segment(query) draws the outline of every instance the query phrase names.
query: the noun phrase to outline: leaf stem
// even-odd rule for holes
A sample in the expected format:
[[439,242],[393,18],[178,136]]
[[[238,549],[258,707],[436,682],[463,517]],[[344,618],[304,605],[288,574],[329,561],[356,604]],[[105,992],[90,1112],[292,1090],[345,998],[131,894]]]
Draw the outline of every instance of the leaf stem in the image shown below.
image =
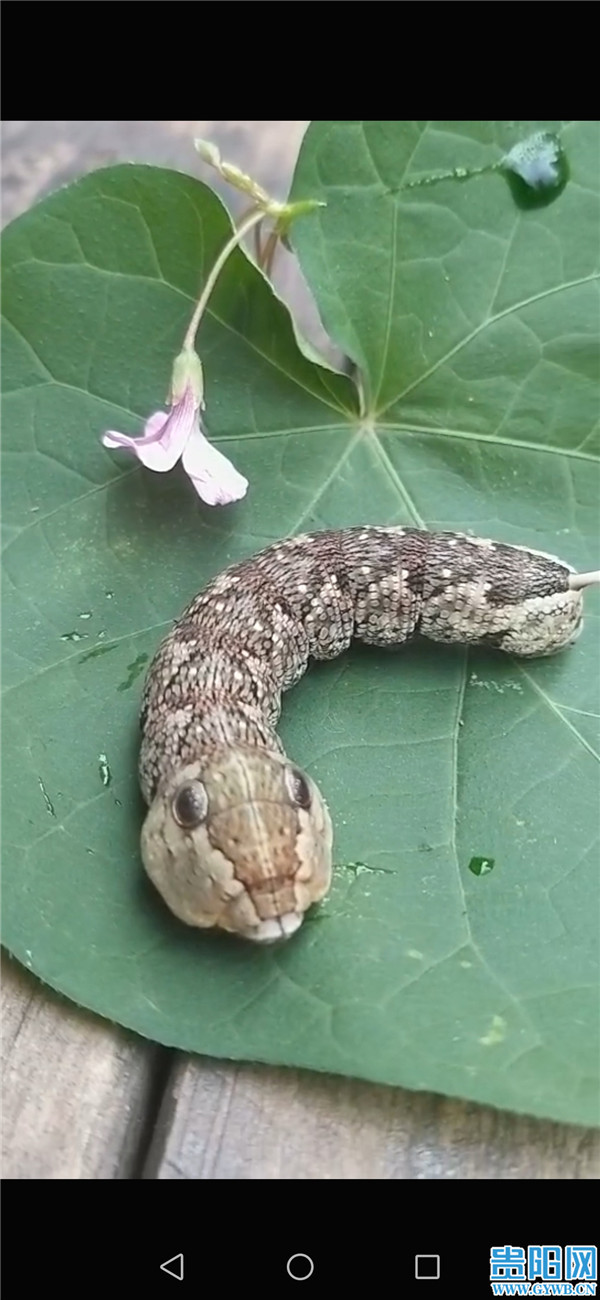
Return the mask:
[[230,254],[241,242],[247,233],[264,218],[264,210],[255,206],[245,220],[241,222],[218,256],[209,274],[193,314],[184,339],[183,349],[193,349],[197,332],[209,299],[219,275]]

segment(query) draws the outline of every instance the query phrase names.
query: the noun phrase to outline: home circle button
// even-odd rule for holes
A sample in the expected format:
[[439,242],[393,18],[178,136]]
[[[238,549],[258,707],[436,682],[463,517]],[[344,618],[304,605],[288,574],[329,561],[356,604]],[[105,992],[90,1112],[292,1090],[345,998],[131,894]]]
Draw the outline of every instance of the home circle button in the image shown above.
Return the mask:
[[290,1277],[295,1280],[306,1280],[311,1277],[314,1271],[314,1263],[309,1255],[302,1253],[297,1253],[289,1257],[286,1266],[287,1272]]

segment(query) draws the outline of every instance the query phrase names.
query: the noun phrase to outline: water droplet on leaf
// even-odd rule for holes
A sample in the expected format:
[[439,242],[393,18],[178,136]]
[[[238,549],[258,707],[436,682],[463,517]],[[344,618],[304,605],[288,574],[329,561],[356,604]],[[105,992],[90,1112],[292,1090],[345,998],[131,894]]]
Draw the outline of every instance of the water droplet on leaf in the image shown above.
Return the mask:
[[41,776],[38,776],[38,784],[44,800],[47,812],[54,818],[56,815],[54,806],[49,796]]
[[117,643],[113,642],[112,644],[102,645],[97,645],[92,649],[80,657],[79,662],[81,664],[109,653],[117,648]]
[[478,856],[480,857],[472,857],[468,865],[471,872],[478,877],[488,874],[493,870],[495,863],[493,858]]
[[149,658],[148,653],[140,653],[133,662],[127,665],[128,677],[117,686],[117,691],[122,692],[128,690],[142,671]]
[[505,156],[500,165],[508,180],[514,200],[520,208],[528,208],[545,206],[554,201],[565,187],[569,177],[569,169],[565,152],[558,136],[549,132],[537,132],[514,146]]

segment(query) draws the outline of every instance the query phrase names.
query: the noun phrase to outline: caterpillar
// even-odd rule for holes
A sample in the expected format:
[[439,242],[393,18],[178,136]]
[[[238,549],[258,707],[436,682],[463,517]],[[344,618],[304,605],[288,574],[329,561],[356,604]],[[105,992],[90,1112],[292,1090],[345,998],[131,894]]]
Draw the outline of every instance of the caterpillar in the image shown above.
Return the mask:
[[332,872],[332,826],[327,806],[313,779],[287,757],[276,731],[283,693],[301,679],[310,659],[330,659],[345,651],[354,637],[373,646],[398,646],[418,634],[436,641],[488,645],[525,657],[551,654],[574,642],[582,627],[584,588],[599,579],[599,573],[577,574],[570,566],[542,552],[455,532],[433,532],[405,527],[360,526],[287,538],[222,571],[192,600],[161,644],[149,668],[143,692],[139,773],[142,793],[149,807],[141,833],[141,854],[146,871],[171,911],[188,925],[217,928],[261,943],[289,937],[298,929],[308,908],[327,894]]

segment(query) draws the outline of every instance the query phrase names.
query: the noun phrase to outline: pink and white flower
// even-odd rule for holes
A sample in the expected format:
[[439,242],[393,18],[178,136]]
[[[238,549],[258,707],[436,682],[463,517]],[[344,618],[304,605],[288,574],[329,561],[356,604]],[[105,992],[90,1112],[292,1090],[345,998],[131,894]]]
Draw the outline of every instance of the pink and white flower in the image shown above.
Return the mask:
[[211,444],[202,431],[200,417],[201,403],[191,383],[187,383],[181,396],[173,404],[169,412],[157,411],[145,423],[143,436],[134,438],[116,431],[107,431],[102,438],[103,445],[109,448],[122,448],[134,454],[147,468],[159,472],[170,471],[180,459],[199,496],[209,505],[223,505],[243,498],[248,488],[248,482],[219,450]]

